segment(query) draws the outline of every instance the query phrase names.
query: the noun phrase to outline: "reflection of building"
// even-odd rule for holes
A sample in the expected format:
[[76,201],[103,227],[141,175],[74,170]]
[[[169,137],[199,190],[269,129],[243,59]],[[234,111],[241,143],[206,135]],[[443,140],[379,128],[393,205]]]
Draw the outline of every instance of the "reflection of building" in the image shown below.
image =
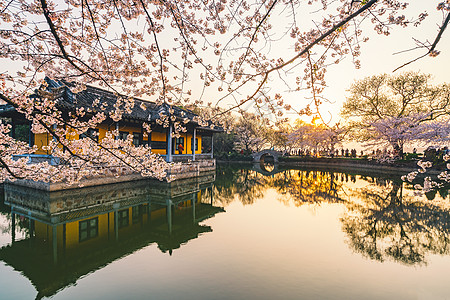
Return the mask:
[[14,227],[16,216],[29,218],[29,235],[25,240],[15,241],[14,234],[12,245],[0,248],[0,259],[28,277],[38,291],[38,298],[55,294],[58,290],[76,282],[79,278],[139,249],[155,242],[161,251],[169,253],[203,233],[213,231],[209,226],[198,224],[203,220],[207,219],[224,210],[220,207],[213,206],[212,182],[215,175],[183,181],[177,181],[172,183],[141,181],[104,186],[54,192],[47,192],[11,185],[5,186],[5,202],[10,205]]

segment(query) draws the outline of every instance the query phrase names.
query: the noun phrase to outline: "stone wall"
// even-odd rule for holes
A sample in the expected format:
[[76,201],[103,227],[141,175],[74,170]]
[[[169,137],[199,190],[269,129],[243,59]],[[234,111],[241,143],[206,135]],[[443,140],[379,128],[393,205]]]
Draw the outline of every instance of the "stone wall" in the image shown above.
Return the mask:
[[[71,189],[76,189],[83,187],[95,186],[141,180],[147,180],[148,178],[135,173],[129,174],[126,172],[121,172],[119,177],[112,174],[104,176],[93,177],[82,180],[79,184],[73,185],[69,185],[65,183],[49,183],[40,181],[24,180],[16,180],[12,182],[9,182],[9,184],[33,188],[34,189],[48,191],[55,191]],[[209,172],[215,172],[216,167],[216,163],[215,159],[202,160],[183,163],[173,163],[167,171],[166,181],[170,182],[175,181],[203,176]],[[120,168],[117,168],[116,172],[120,172]]]
[[6,183],[4,187],[5,193],[5,203],[13,207],[14,211],[30,216],[38,218],[40,220],[55,223],[70,219],[79,218],[88,215],[115,210],[139,204],[166,204],[168,199],[175,203],[181,201],[190,200],[199,191],[209,187],[215,179],[215,172],[204,174],[200,177],[179,180],[171,182],[160,181],[148,179],[114,184],[52,191],[39,190],[29,187]]
[[206,159],[204,160],[194,161],[186,163],[178,163],[173,165],[167,172],[167,176],[169,179],[169,181],[178,180],[188,178],[201,176],[202,173],[207,172],[215,171],[216,167],[216,163],[215,159]]

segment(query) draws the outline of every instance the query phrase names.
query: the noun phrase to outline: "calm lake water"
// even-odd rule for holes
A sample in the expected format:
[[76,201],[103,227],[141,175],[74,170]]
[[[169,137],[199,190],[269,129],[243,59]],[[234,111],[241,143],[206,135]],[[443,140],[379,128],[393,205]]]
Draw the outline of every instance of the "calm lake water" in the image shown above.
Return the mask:
[[450,207],[447,192],[441,191],[422,197],[415,197],[411,186],[401,182],[400,175],[379,174],[307,169],[284,170],[219,166],[216,174],[194,181],[171,185],[145,181],[60,192],[46,193],[7,185],[0,209],[0,299],[291,299],[450,299]]

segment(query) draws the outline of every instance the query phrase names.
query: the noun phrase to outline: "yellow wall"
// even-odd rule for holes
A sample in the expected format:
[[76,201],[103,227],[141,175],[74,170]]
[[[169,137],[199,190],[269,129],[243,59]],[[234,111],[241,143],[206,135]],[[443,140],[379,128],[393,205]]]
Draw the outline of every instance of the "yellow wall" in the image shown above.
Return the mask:
[[[191,146],[192,142],[193,134],[184,134],[186,140],[185,143],[186,145],[185,150],[187,149],[187,152],[185,151],[184,154],[192,154],[192,148]],[[202,139],[201,136],[197,135],[196,136],[196,137],[198,140],[197,150],[195,152],[196,154],[200,154],[201,152]]]
[[[66,248],[69,249],[76,246],[80,244],[79,237],[79,222],[93,218],[82,219],[82,220],[69,223],[66,224]],[[98,215],[98,237],[81,242],[82,244],[87,243],[94,240],[103,239],[107,238],[108,234],[108,212],[102,215]],[[114,224],[114,216],[110,217],[110,223]],[[111,229],[114,230],[114,227]]]
[[66,224],[66,247],[69,248],[70,248],[79,243],[79,226],[78,222],[72,222]]
[[42,149],[44,145],[45,146],[48,146],[50,139],[50,137],[48,133],[43,133],[41,134],[35,134],[34,137],[35,141],[35,145],[38,146],[38,150],[34,153],[39,154],[49,154],[51,153],[47,150]]
[[[188,133],[184,133],[180,136],[184,138],[184,142],[183,147],[184,149],[181,154],[192,154],[192,150],[191,147],[192,142],[193,134]],[[197,151],[194,152],[197,154],[201,154],[202,138],[200,135],[196,135],[196,137],[198,140],[198,144]],[[174,154],[180,154],[177,148]],[[174,148],[175,146],[175,141],[173,146]],[[164,153],[165,155],[165,150]]]
[[106,132],[110,130],[108,125],[100,124],[97,128],[99,131],[99,141],[100,141],[105,137],[106,133]]
[[66,136],[66,139],[71,140],[75,140],[79,138],[78,134],[76,134],[74,129],[73,128],[69,128],[68,133]]
[[[166,142],[167,140],[166,133],[153,131],[151,133],[151,140],[153,141],[157,141]],[[168,152],[164,149],[152,149],[151,151],[154,153],[162,155],[166,155],[167,153]]]
[[[43,146],[48,146],[49,142],[52,137],[47,133],[43,134],[35,134],[34,137],[35,141],[35,145],[39,147],[35,154],[51,154],[49,150],[42,149]],[[184,138],[184,144],[183,146],[184,150],[181,154],[192,154],[191,145],[193,134],[189,133],[185,133],[180,136]],[[99,131],[99,142],[105,137],[107,131],[116,129],[115,126],[108,126],[104,124],[100,124],[96,129],[100,130]],[[151,134],[151,141],[159,141],[166,142],[167,139],[166,134],[167,133],[154,131]],[[130,134],[137,133],[141,133],[141,128],[132,126],[119,126],[119,131],[124,131]],[[202,136],[197,135],[198,143],[198,150],[194,152],[197,154],[201,154],[202,144]],[[162,155],[166,155],[167,153],[166,149],[152,149],[152,152]],[[69,139],[77,139],[80,137],[77,134],[73,135],[68,134],[67,137]],[[143,137],[143,141],[148,142],[148,138],[144,133]],[[178,154],[178,150],[176,149],[175,153]]]
[[[34,228],[35,235],[37,238],[51,242],[53,241],[53,227],[41,222],[37,221],[35,221]],[[63,240],[63,225],[59,225],[57,226],[56,227],[57,237],[58,247],[62,246]]]
[[[131,134],[136,133],[141,133],[141,127],[138,127],[137,123],[136,126],[137,127],[123,126],[119,126],[119,131],[129,132],[127,133]],[[144,140],[149,140],[146,138],[144,138]]]

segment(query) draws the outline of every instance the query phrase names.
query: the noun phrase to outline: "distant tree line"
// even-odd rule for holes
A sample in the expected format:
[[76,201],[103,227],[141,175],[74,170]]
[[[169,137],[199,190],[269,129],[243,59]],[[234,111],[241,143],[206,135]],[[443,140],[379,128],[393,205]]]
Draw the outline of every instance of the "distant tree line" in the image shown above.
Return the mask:
[[[265,149],[272,149],[281,151],[288,155],[338,156],[360,156],[378,158],[388,157],[392,160],[418,158],[415,152],[405,156],[405,146],[444,148],[450,137],[450,85],[446,83],[437,85],[431,84],[431,75],[414,72],[407,72],[396,75],[376,75],[356,81],[348,90],[349,94],[341,110],[342,121],[333,125],[324,124],[317,115],[312,116],[312,122],[308,123],[299,119],[292,124],[287,121],[273,125],[268,121],[248,112],[244,112],[237,117],[230,115],[227,119],[227,132],[215,134],[215,154],[220,157],[245,155]],[[354,149],[345,149],[344,145],[349,142],[358,142],[366,148],[363,153]]]

